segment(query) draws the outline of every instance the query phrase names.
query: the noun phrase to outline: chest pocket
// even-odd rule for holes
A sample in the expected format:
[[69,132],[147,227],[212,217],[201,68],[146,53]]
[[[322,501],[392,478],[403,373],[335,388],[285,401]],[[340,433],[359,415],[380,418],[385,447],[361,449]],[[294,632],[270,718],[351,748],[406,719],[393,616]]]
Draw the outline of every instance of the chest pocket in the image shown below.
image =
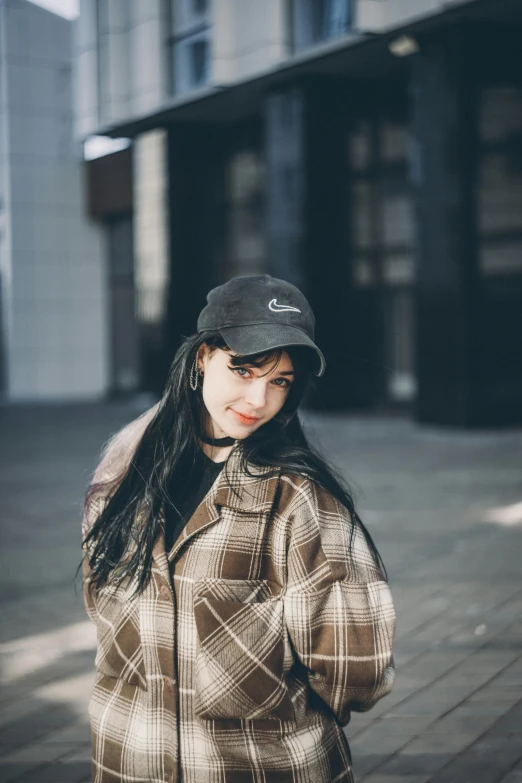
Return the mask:
[[130,584],[106,584],[97,591],[95,600],[97,613],[97,652],[94,666],[100,674],[124,680],[129,683],[146,689],[146,681],[143,650],[141,642],[139,614],[139,599],[133,595]]
[[195,678],[195,711],[202,719],[243,719],[276,718],[283,720],[294,720],[294,710],[286,685],[286,675],[293,663],[293,657],[286,639],[282,601],[273,595],[268,580],[236,580],[204,578],[196,581],[194,591],[194,612],[198,638]]

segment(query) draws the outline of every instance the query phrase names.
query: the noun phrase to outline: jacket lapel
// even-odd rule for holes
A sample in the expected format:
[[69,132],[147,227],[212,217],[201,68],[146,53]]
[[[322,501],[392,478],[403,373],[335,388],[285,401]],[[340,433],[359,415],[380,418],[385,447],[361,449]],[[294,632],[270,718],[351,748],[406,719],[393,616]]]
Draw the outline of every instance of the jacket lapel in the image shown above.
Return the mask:
[[162,511],[160,516],[161,520],[160,530],[153,546],[152,555],[152,559],[155,566],[159,571],[164,580],[170,583],[170,577],[169,564],[165,544],[165,519],[164,514]]
[[[221,518],[221,507],[227,507],[243,513],[258,514],[269,513],[272,507],[279,482],[279,469],[276,476],[268,477],[266,476],[275,469],[268,467],[260,467],[249,464],[248,469],[256,475],[251,477],[241,469],[241,455],[239,450],[233,449],[216,480],[184,528],[167,557],[165,552],[164,535],[161,544],[168,571],[168,564],[176,555],[181,546],[201,530],[213,524]],[[153,555],[156,555],[157,540]]]
[[[216,491],[213,501],[219,507],[224,506],[244,513],[261,514],[269,512],[272,508],[279,483],[280,468],[260,467],[249,463],[246,469],[254,475],[252,476],[241,469],[241,454],[239,450],[234,450],[229,457],[216,483]],[[276,473],[272,477],[268,477],[270,473]]]

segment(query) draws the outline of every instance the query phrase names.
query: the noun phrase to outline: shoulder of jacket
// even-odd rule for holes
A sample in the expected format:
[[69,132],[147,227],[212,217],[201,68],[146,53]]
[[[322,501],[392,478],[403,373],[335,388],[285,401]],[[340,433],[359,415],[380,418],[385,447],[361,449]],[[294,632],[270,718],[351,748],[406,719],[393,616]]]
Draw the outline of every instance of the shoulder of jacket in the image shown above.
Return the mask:
[[157,412],[160,403],[158,403],[120,429],[107,443],[95,471],[91,484],[103,484],[110,483],[125,473],[145,431]]
[[279,510],[288,513],[294,513],[301,509],[310,513],[315,513],[322,510],[330,512],[343,514],[348,512],[341,503],[325,488],[317,482],[305,476],[294,474],[281,474],[280,481],[280,493]]
[[104,448],[87,490],[84,503],[82,523],[82,528],[85,534],[98,518],[113,492],[124,475],[147,427],[154,417],[159,407],[159,402],[123,427],[108,441]]

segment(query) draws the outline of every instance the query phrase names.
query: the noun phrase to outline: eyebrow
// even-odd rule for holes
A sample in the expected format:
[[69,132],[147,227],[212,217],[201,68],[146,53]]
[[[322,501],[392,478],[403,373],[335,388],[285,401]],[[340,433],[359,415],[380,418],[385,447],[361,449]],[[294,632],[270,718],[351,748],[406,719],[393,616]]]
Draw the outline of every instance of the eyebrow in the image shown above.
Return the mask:
[[[294,371],[292,370],[288,370],[290,371],[280,371],[279,370],[278,375],[295,375]],[[255,365],[243,365],[246,367],[255,367]],[[234,356],[237,356],[239,354],[234,354]],[[261,368],[256,368],[259,369]]]

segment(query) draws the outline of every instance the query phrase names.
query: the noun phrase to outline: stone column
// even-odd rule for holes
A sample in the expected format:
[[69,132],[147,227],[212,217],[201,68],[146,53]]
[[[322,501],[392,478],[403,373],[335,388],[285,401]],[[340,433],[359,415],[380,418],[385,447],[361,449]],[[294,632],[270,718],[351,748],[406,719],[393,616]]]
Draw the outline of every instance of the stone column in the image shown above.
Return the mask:
[[168,191],[170,275],[165,337],[165,373],[183,335],[188,336],[196,331],[197,316],[205,304],[207,291],[222,282],[220,274],[224,261],[226,226],[226,207],[224,195],[226,157],[223,152],[224,144],[223,131],[213,126],[184,124],[170,127],[168,131]]
[[328,79],[297,84],[287,89],[270,94],[266,100],[267,227],[271,274],[297,284],[308,298],[317,318],[316,340],[324,352],[328,367],[326,375],[319,383],[318,394],[310,397],[308,404],[315,407],[349,407],[349,361],[347,357],[349,278],[345,233],[347,229],[344,114],[344,84]]
[[477,148],[476,95],[472,53],[465,31],[455,28],[439,36],[420,41],[420,53],[412,57],[411,88],[413,133],[412,177],[415,193],[417,229],[417,359],[418,385],[417,417],[421,422],[451,425],[471,425],[476,423],[474,370],[478,348],[473,341],[477,295],[477,239],[476,196]]

